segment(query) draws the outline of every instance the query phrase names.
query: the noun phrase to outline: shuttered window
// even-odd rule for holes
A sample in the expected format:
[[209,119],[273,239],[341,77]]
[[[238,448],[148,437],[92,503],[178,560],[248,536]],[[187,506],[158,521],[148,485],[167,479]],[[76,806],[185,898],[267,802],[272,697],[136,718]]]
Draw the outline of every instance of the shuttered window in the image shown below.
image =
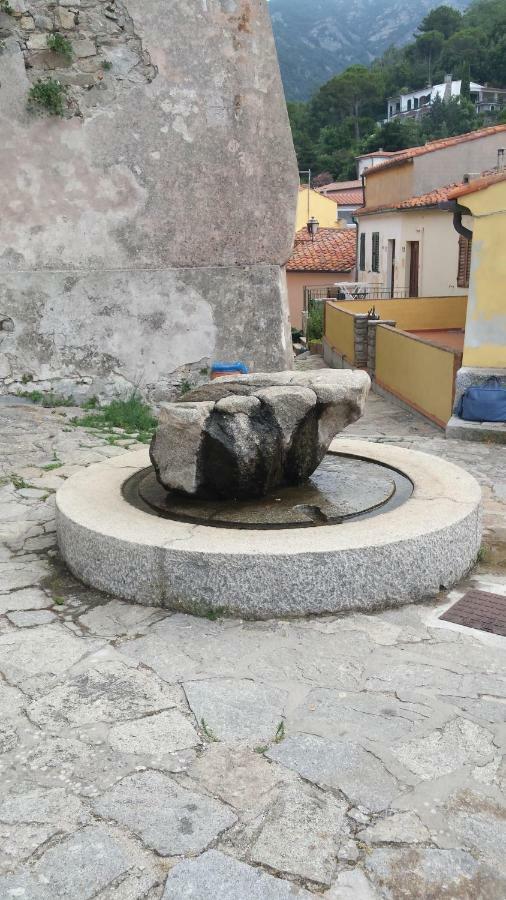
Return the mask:
[[360,271],[365,271],[366,267],[366,236],[363,232],[360,236],[359,259],[359,267]]
[[459,242],[459,251],[458,266],[457,283],[458,287],[465,288],[469,287],[471,261],[472,247],[472,241],[460,235]]
[[372,232],[372,265],[371,267],[373,272],[379,273],[380,269],[379,264],[379,249],[380,237],[379,232]]

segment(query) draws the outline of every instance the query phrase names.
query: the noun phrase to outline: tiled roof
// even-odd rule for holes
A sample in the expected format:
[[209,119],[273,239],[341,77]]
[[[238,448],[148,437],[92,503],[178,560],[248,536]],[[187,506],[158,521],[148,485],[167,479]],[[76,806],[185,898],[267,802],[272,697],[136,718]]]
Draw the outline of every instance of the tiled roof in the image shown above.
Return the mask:
[[321,193],[324,193],[328,191],[336,191],[347,190],[357,188],[361,188],[362,184],[361,179],[356,179],[354,180],[345,181],[337,182],[333,182],[322,186],[316,189]]
[[406,150],[396,153],[393,157],[378,165],[367,170],[367,178],[388,168],[400,165],[406,162],[411,162],[413,158],[470,141],[475,140],[492,135],[506,132],[506,124],[502,124],[489,127],[467,133],[430,142],[422,146],[410,148]]
[[495,170],[484,173],[479,177],[468,182],[455,185],[448,195],[448,199],[456,199],[465,195],[475,193],[489,186],[506,180],[506,170],[500,171]]
[[355,212],[356,216],[394,211],[398,211],[428,207],[437,207],[439,202],[458,198],[465,195],[475,193],[493,184],[506,181],[506,170],[500,172],[496,169],[483,172],[480,176],[469,181],[453,183],[447,186],[441,187],[425,194],[410,198],[394,204],[384,204],[377,206],[362,207]]
[[360,205],[363,203],[363,192],[361,188],[352,190],[336,192],[328,195],[329,199],[333,199],[339,206]]
[[348,228],[339,229],[335,228],[320,228],[313,241],[305,228],[297,232],[292,255],[286,266],[288,271],[334,272],[339,273],[351,271],[355,265],[356,259],[356,229]]
[[366,153],[355,157],[355,159],[359,159],[372,158],[381,157],[379,158],[388,157],[386,158],[393,156],[402,151],[376,151],[374,152]]
[[357,216],[401,210],[406,210],[427,207],[432,207],[437,206],[439,202],[449,199],[450,192],[459,186],[456,182],[451,185],[439,188],[425,194],[403,200],[397,203],[365,207],[358,209],[355,214]]

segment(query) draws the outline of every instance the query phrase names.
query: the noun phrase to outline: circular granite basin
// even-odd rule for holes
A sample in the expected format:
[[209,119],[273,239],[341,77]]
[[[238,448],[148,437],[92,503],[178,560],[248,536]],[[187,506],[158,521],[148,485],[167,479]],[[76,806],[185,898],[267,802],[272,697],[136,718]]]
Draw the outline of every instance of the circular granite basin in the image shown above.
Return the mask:
[[244,617],[261,618],[372,609],[425,599],[452,585],[467,573],[476,560],[481,541],[479,484],[467,472],[437,457],[382,444],[342,439],[335,440],[315,484],[288,491],[313,491],[311,498],[306,495],[276,502],[278,496],[266,500],[268,522],[259,520],[258,510],[245,522],[244,511],[228,503],[218,509],[216,503],[206,521],[201,518],[202,510],[182,508],[177,497],[161,510],[166,495],[153,497],[153,480],[150,476],[148,450],[133,451],[92,466],[70,478],[57,493],[57,533],[62,556],[73,573],[85,583],[124,599],[200,614],[215,610]]

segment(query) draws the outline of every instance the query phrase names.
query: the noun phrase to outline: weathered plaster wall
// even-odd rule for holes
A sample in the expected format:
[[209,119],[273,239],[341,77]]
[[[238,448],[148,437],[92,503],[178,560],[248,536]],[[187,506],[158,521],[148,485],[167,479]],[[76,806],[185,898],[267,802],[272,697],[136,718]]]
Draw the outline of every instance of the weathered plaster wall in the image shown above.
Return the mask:
[[[408,290],[410,268],[409,241],[419,241],[419,296],[429,297],[434,296],[444,297],[453,295],[460,296],[467,293],[467,289],[459,287],[457,283],[458,265],[458,235],[453,226],[453,218],[450,213],[431,209],[413,209],[394,213],[360,216],[359,221],[359,231],[366,234],[366,270],[358,273],[360,280],[384,286],[388,285],[388,240],[396,240],[395,287]],[[372,232],[380,232],[380,273],[372,273]],[[464,217],[464,225],[471,221],[468,217]]]
[[505,300],[506,270],[506,182],[500,182],[482,191],[461,198],[461,203],[473,212],[473,237],[470,284],[463,363],[465,367],[506,369],[506,304]]
[[[13,321],[13,330],[0,331],[0,390],[15,391],[24,375],[62,389],[67,383],[87,393],[108,392],[135,382],[150,396],[157,396],[213,358],[246,358],[258,369],[283,368],[290,363],[286,290],[283,268],[293,242],[298,178],[266,3],[262,0],[132,0],[116,5],[110,0],[63,0],[58,6],[49,0],[16,0],[15,15],[0,14],[3,38],[0,57],[0,318]],[[27,95],[34,78],[51,76],[69,82],[64,118],[41,116],[27,109]],[[72,42],[75,54],[69,66],[40,47],[55,27]],[[94,48],[95,56],[77,56]]]

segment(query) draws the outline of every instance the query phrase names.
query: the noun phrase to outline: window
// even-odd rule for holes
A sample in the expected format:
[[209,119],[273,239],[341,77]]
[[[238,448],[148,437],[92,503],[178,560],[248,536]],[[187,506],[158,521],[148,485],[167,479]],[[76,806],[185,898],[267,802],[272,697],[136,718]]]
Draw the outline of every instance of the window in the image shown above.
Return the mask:
[[414,108],[415,110],[419,108],[419,100],[418,98],[414,98]]
[[407,104],[407,110],[410,111],[412,107],[412,100],[410,99],[408,99]]
[[380,270],[379,265],[379,239],[380,237],[379,232],[372,232],[372,271],[378,274]]
[[366,235],[363,233],[360,234],[359,257],[359,268],[361,272],[365,271],[366,267]]
[[471,261],[472,249],[472,239],[470,240],[460,235],[459,242],[459,251],[458,264],[457,283],[458,287],[465,288],[469,287]]

